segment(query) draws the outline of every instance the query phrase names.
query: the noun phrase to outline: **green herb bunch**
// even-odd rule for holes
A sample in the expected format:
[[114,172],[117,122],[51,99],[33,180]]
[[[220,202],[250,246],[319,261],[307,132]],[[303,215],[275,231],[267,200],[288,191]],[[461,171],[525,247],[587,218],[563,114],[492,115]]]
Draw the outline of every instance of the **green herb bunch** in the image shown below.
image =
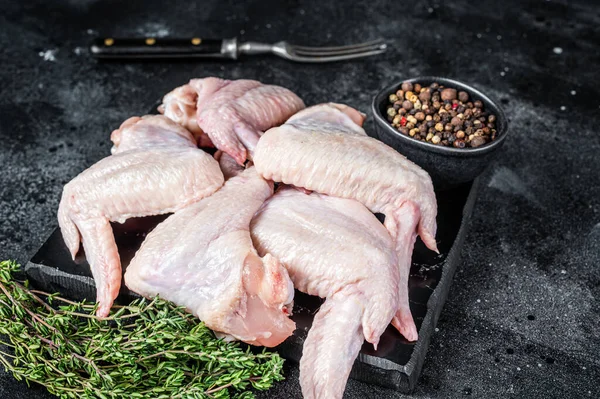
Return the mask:
[[253,398],[253,393],[247,389],[267,390],[276,381],[282,380],[283,360],[275,353],[263,351],[256,354],[236,343],[221,341],[201,321],[165,300],[136,300],[127,306],[114,306],[109,318],[99,320],[94,314],[96,306],[83,302],[74,302],[49,293],[29,289],[27,281],[21,283],[13,277],[20,267],[12,261],[0,262],[0,334],[10,342],[0,341],[9,350],[0,352],[0,363],[18,379],[40,384],[61,398],[142,399]]

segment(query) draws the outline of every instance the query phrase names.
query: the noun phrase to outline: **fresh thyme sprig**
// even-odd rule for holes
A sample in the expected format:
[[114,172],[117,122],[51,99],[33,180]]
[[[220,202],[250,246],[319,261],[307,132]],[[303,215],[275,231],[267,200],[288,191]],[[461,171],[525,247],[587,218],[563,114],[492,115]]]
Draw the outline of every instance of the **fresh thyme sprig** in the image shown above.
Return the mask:
[[109,399],[165,399],[230,398],[247,399],[255,397],[249,387],[265,391],[276,381],[282,380],[283,360],[275,353],[263,351],[256,354],[238,344],[217,339],[212,331],[190,314],[168,302],[160,299],[133,301],[129,306],[115,306],[107,320],[94,317],[95,306],[85,302],[74,302],[57,295],[29,289],[27,281],[20,283],[13,276],[20,268],[14,261],[2,261],[0,265],[0,337],[0,363],[18,379],[41,384],[60,398]]

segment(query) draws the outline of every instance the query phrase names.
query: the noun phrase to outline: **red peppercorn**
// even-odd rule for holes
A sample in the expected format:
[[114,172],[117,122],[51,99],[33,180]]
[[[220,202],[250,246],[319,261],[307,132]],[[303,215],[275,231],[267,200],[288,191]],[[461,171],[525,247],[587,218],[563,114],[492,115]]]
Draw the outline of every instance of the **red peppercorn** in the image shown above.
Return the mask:
[[402,126],[406,126],[407,122],[407,121],[406,117],[402,117],[400,121],[400,125]]
[[457,103],[453,103],[452,105],[452,109],[454,109],[454,110],[458,108],[459,104]]

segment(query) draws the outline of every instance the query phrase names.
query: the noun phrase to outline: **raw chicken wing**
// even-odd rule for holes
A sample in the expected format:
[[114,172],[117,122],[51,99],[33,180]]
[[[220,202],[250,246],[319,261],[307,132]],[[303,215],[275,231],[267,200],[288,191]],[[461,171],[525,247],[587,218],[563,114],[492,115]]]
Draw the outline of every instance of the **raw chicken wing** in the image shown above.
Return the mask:
[[315,193],[308,195],[294,188],[286,188],[277,192],[259,211],[251,223],[252,237],[259,254],[270,253],[279,258],[286,267],[295,287],[308,294],[327,298],[316,315],[303,347],[303,354],[300,364],[300,380],[304,398],[342,398],[347,379],[355,359],[365,339],[376,347],[380,337],[392,319],[398,307],[398,295],[399,273],[393,241],[386,229],[368,209],[355,200],[337,198]]
[[[174,90],[165,96],[159,110],[166,116],[187,127],[204,141],[203,133],[207,134],[214,146],[232,156],[241,166],[248,157],[248,152],[252,153],[258,140],[265,130],[282,123],[293,114],[305,107],[303,101],[291,91],[282,87],[271,85],[265,85],[255,80],[237,80],[233,81],[211,77],[200,79],[192,79],[189,83]],[[196,120],[191,119],[195,113]]]
[[385,225],[394,241],[400,269],[400,306],[392,323],[409,340],[417,339],[416,332],[408,304],[408,279],[413,246],[418,233],[428,248],[438,251],[435,239],[437,206],[431,179],[427,173],[390,147],[375,139],[368,137],[361,127],[365,115],[345,105],[329,103],[308,108],[292,116],[284,125],[269,130],[261,138],[256,148],[254,160],[257,171],[265,178],[333,196],[354,199],[360,202],[372,211],[385,214]]
[[273,191],[273,184],[262,179],[252,167],[227,181],[223,188],[213,195],[176,212],[155,228],[147,237],[126,270],[125,283],[133,291],[147,297],[153,297],[157,295],[187,309],[202,320],[209,328],[254,345],[276,346],[293,333],[295,325],[289,318],[293,297],[293,286],[286,270],[276,258],[266,252],[262,258],[258,256],[252,244],[249,229],[251,218]]
[[163,116],[147,116],[142,118],[131,118],[124,122],[120,128],[112,133],[111,138],[114,144],[113,155],[101,160],[76,177],[64,187],[58,213],[58,220],[65,243],[74,259],[82,241],[97,287],[98,316],[105,317],[119,292],[121,281],[121,265],[110,222],[123,222],[129,218],[170,213],[210,195],[220,188],[225,180],[218,164],[212,157],[196,147],[195,141],[188,131]]

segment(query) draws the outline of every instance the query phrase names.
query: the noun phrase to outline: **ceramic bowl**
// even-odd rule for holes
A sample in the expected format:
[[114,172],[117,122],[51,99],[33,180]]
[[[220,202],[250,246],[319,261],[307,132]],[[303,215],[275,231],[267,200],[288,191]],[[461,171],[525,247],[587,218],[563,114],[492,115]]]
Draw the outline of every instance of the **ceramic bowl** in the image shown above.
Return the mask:
[[[401,80],[381,90],[374,98],[372,104],[372,109],[374,116],[375,131],[378,139],[390,146],[427,171],[432,178],[435,187],[439,189],[451,188],[472,181],[485,170],[503,145],[508,133],[508,123],[504,113],[497,103],[481,92],[468,84],[453,79],[431,76],[427,76]],[[496,127],[498,134],[496,139],[479,147],[462,149],[437,145],[423,141],[419,141],[401,133],[388,122],[386,115],[389,94],[396,92],[404,82],[418,83],[423,86],[427,86],[436,81],[443,86],[465,91],[469,94],[471,101],[479,100],[483,102],[485,111],[496,115]]]

